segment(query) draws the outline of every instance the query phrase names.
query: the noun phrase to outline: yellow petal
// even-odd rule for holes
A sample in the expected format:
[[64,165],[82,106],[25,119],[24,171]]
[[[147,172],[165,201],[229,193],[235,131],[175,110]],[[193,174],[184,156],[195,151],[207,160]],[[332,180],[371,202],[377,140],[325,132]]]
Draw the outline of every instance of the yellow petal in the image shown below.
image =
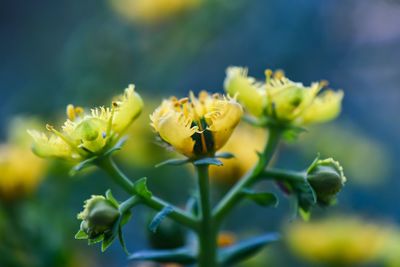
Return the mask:
[[228,100],[224,99],[215,99],[208,108],[210,112],[204,116],[208,125],[208,128],[212,133],[214,141],[214,149],[217,150],[221,148],[227,141],[235,128],[240,121],[243,112],[240,104],[239,104],[233,99]]
[[189,157],[193,156],[194,140],[190,137],[196,132],[197,128],[195,127],[191,127],[192,122],[191,119],[187,118],[181,113],[171,110],[165,113],[164,110],[157,109],[151,116],[151,124],[156,131],[164,141],[168,143],[172,146],[179,152]]
[[305,124],[325,122],[333,119],[337,117],[341,110],[341,105],[343,97],[343,91],[338,91],[336,92],[331,90],[327,90],[317,97],[301,116],[301,119]]
[[121,96],[119,100],[115,102],[115,112],[113,118],[112,128],[115,133],[123,133],[127,129],[137,116],[139,116],[142,110],[143,106],[143,102],[139,94],[134,91],[134,85],[130,85],[125,91],[123,96]]
[[63,140],[59,137],[53,134],[52,133],[49,137],[44,133],[32,130],[28,130],[29,135],[33,138],[33,145],[32,149],[35,154],[41,157],[53,157],[67,159],[78,159],[80,156],[73,152],[70,146]]
[[272,112],[272,106],[274,107],[276,115],[279,119],[287,121],[291,121],[298,117],[303,111],[311,105],[321,87],[320,88],[319,83],[314,83],[309,87],[305,87],[300,83],[294,83],[292,81],[290,85],[286,84],[285,86],[281,87],[273,87],[273,93],[269,94],[269,102],[270,103],[269,111]]
[[10,144],[2,144],[0,147],[0,171],[1,175],[0,182],[0,198],[9,200],[26,195],[34,191],[43,177],[47,165],[45,161],[33,155],[31,151],[23,146],[19,146]]
[[260,116],[263,112],[265,105],[265,92],[261,89],[262,85],[256,82],[254,78],[247,76],[247,69],[238,67],[229,67],[226,72],[227,74],[226,78],[224,82],[224,87],[227,92],[231,97],[237,95],[237,98],[252,115],[256,116]]

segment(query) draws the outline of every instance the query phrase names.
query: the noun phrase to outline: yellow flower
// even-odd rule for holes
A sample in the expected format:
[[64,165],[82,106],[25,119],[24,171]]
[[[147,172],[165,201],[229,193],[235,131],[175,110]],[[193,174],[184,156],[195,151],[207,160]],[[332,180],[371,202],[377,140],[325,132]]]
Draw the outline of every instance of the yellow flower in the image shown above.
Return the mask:
[[340,112],[341,102],[343,95],[342,91],[335,92],[330,89],[319,95],[320,90],[326,85],[326,82],[314,82],[309,86],[305,86],[301,83],[294,82],[285,77],[283,71],[277,71],[274,73],[270,70],[265,70],[266,78],[265,83],[258,82],[253,78],[247,76],[247,69],[236,67],[231,67],[227,69],[227,76],[224,83],[225,90],[231,95],[238,95],[238,100],[242,103],[249,113],[257,117],[266,116],[285,123],[304,124],[320,122],[324,122],[335,118]]
[[219,248],[228,247],[234,245],[237,241],[236,235],[230,232],[220,232],[217,239],[217,244]]
[[147,24],[156,23],[188,10],[195,8],[200,4],[202,0],[110,0],[110,4],[114,11],[127,20],[131,20],[135,22],[145,23]]
[[35,190],[44,176],[46,165],[44,161],[38,158],[27,148],[19,147],[15,145],[7,144],[0,145],[0,199],[10,200],[27,195],[35,191]]
[[337,266],[353,266],[358,264],[374,262],[379,259],[390,237],[390,231],[380,225],[376,225],[357,218],[345,217],[335,217],[318,222],[308,223],[296,223],[291,225],[286,233],[287,241],[292,251],[300,257],[308,261],[316,263],[333,264],[337,264]]
[[40,182],[44,178],[47,167],[46,162],[36,157],[29,149],[30,143],[27,142],[29,136],[25,130],[25,126],[36,127],[38,123],[37,119],[24,117],[14,117],[11,121],[8,127],[7,139],[7,143],[0,144],[0,199],[7,200],[12,200],[30,194],[35,191]]
[[100,155],[113,146],[121,137],[133,121],[141,112],[143,105],[142,99],[134,90],[134,86],[130,85],[125,91],[123,95],[117,98],[109,109],[103,107],[92,109],[90,114],[86,113],[83,108],[70,105],[67,106],[67,120],[64,124],[61,131],[56,130],[52,125],[45,126],[51,133],[49,136],[43,133],[33,130],[27,130],[33,139],[33,150],[39,157],[53,157],[71,160],[81,160],[96,155]]
[[223,151],[228,151],[234,154],[236,157],[229,159],[221,159],[224,165],[222,166],[210,166],[210,180],[223,184],[232,184],[235,182],[254,166],[258,159],[256,152],[262,150],[267,138],[267,133],[262,128],[254,128],[249,125],[244,123],[240,123],[237,128],[228,141],[221,149]]
[[242,114],[242,107],[237,103],[235,99],[223,97],[217,94],[211,95],[204,91],[201,91],[197,99],[192,92],[188,98],[177,99],[173,97],[168,100],[164,100],[160,106],[156,109],[150,117],[152,126],[162,139],[173,147],[179,152],[189,157],[204,156],[211,156],[226,143],[236,126],[239,122]]

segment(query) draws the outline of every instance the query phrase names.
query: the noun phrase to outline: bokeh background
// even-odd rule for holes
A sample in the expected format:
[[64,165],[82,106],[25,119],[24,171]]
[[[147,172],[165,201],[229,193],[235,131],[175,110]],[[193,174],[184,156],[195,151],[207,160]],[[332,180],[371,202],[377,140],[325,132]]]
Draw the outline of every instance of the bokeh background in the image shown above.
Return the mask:
[[[0,135],[1,141],[0,166],[10,159],[9,147],[15,144],[29,151],[24,128],[51,122],[60,126],[65,106],[70,103],[89,107],[108,103],[112,96],[119,93],[130,83],[134,83],[148,105],[144,114],[132,128],[132,139],[117,160],[132,178],[148,176],[152,191],[182,206],[193,187],[192,171],[182,167],[177,176],[175,168],[166,167],[161,171],[153,168],[154,163],[174,155],[154,146],[148,122],[148,115],[161,99],[170,95],[184,96],[188,90],[222,92],[226,67],[233,65],[247,66],[251,75],[262,79],[265,68],[283,69],[290,78],[307,84],[314,80],[327,79],[331,88],[343,88],[345,92],[342,115],[335,122],[311,128],[296,141],[284,144],[276,160],[276,166],[298,170],[306,168],[319,152],[324,156],[332,156],[343,164],[349,182],[339,197],[337,207],[315,210],[311,222],[334,216],[341,216],[335,225],[349,217],[383,228],[391,228],[395,233],[400,226],[399,187],[400,119],[400,2],[396,0],[296,0],[135,0],[39,1],[1,0],[0,5]],[[103,194],[110,186],[121,201],[127,196],[112,185],[102,173],[95,170],[73,177],[68,176],[69,166],[56,162],[23,162],[28,171],[19,175],[31,180],[33,169],[42,163],[43,171],[38,171],[41,183],[28,190],[30,194],[20,194],[21,187],[4,196],[0,203],[0,266],[139,266],[143,263],[129,263],[121,249],[116,243],[103,255],[98,248],[72,238],[80,225],[75,215],[81,210],[82,202],[92,194]],[[227,230],[235,232],[238,238],[263,231],[284,231],[292,225],[290,200],[282,195],[279,209],[263,209],[249,204],[235,210],[226,226]],[[321,266],[326,263],[304,256],[290,240],[263,251],[255,260],[247,262],[247,266]],[[129,251],[148,248],[157,241],[148,242],[146,226],[151,214],[144,208],[134,209],[133,221],[124,229]],[[390,262],[372,259],[361,266],[398,266],[395,261]],[[229,187],[230,182],[219,179],[215,186],[215,197]],[[0,184],[7,184],[8,172],[0,168]],[[301,246],[313,246],[309,240],[300,238]],[[16,153],[13,162],[30,156]],[[393,249],[400,256],[400,237]],[[243,146],[251,145],[255,138],[246,138]],[[347,246],[350,241],[342,240],[341,247]],[[329,238],[322,232],[318,239]],[[372,237],[369,242],[376,245],[377,241]],[[383,236],[378,230],[372,236]],[[268,185],[272,191],[277,191],[273,185]]]

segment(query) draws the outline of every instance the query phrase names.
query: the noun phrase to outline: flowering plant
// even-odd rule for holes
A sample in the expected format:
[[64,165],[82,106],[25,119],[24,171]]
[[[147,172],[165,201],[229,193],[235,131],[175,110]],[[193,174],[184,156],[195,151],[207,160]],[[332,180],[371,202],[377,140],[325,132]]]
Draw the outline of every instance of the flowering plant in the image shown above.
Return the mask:
[[[143,101],[132,85],[108,108],[103,107],[92,109],[91,113],[85,113],[84,108],[67,106],[67,120],[60,131],[49,125],[45,127],[51,132],[51,136],[35,131],[29,131],[34,141],[33,150],[38,156],[59,158],[75,162],[74,173],[88,166],[96,166],[108,173],[112,181],[124,189],[131,196],[123,202],[117,201],[109,191],[103,196],[93,196],[85,202],[84,209],[77,217],[83,222],[75,238],[88,240],[89,244],[101,242],[103,252],[117,237],[127,253],[122,229],[131,217],[131,211],[137,204],[143,204],[158,212],[149,224],[149,229],[154,232],[162,228],[162,222],[167,218],[192,231],[197,237],[195,244],[178,248],[137,252],[129,255],[129,260],[150,260],[163,263],[194,264],[203,267],[223,266],[235,264],[255,254],[263,247],[280,239],[278,233],[269,233],[239,242],[227,234],[221,234],[222,225],[229,213],[244,199],[248,199],[262,206],[278,206],[278,197],[271,192],[254,190],[254,185],[263,180],[271,180],[277,183],[284,193],[292,198],[300,215],[307,220],[314,205],[331,205],[346,181],[341,165],[332,159],[316,159],[306,171],[293,171],[270,168],[269,164],[277,149],[282,137],[298,135],[307,124],[329,121],[339,114],[343,92],[328,90],[319,94],[326,82],[316,82],[307,87],[300,83],[291,81],[281,72],[266,71],[266,82],[257,82],[253,77],[248,77],[246,68],[232,67],[227,69],[227,76],[224,84],[227,95],[210,94],[202,90],[197,97],[190,91],[189,97],[181,98],[172,97],[164,101],[150,116],[150,124],[159,140],[184,156],[164,161],[156,166],[192,164],[197,174],[197,190],[185,210],[155,196],[147,187],[146,178],[131,180],[120,170],[112,158],[113,153],[122,148],[125,131],[139,115],[143,107]],[[269,134],[263,150],[257,152],[258,158],[257,163],[241,177],[235,179],[235,183],[217,203],[212,203],[210,196],[209,167],[217,168],[234,156],[230,151],[219,152],[229,139],[243,116],[246,121]]]

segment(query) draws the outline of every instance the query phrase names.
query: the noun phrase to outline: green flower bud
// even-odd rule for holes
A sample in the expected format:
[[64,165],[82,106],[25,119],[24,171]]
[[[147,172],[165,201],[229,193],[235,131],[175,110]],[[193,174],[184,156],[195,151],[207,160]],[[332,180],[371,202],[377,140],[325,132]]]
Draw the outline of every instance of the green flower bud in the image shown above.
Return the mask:
[[112,230],[113,227],[120,215],[120,213],[117,206],[109,200],[102,196],[92,196],[91,198],[85,201],[84,210],[78,214],[78,219],[82,220],[81,224],[80,229],[87,234],[89,239],[94,239],[98,237],[108,231]]
[[148,239],[150,244],[152,248],[159,249],[173,249],[185,246],[186,234],[185,229],[180,225],[170,219],[166,218],[157,228],[156,233],[149,230],[147,232]]
[[310,167],[307,172],[307,179],[309,183],[315,192],[317,197],[318,204],[323,205],[327,205],[331,204],[334,200],[337,193],[341,190],[344,185],[346,181],[346,177],[344,175],[342,166],[336,161],[331,158],[326,159],[322,160],[317,159]]

